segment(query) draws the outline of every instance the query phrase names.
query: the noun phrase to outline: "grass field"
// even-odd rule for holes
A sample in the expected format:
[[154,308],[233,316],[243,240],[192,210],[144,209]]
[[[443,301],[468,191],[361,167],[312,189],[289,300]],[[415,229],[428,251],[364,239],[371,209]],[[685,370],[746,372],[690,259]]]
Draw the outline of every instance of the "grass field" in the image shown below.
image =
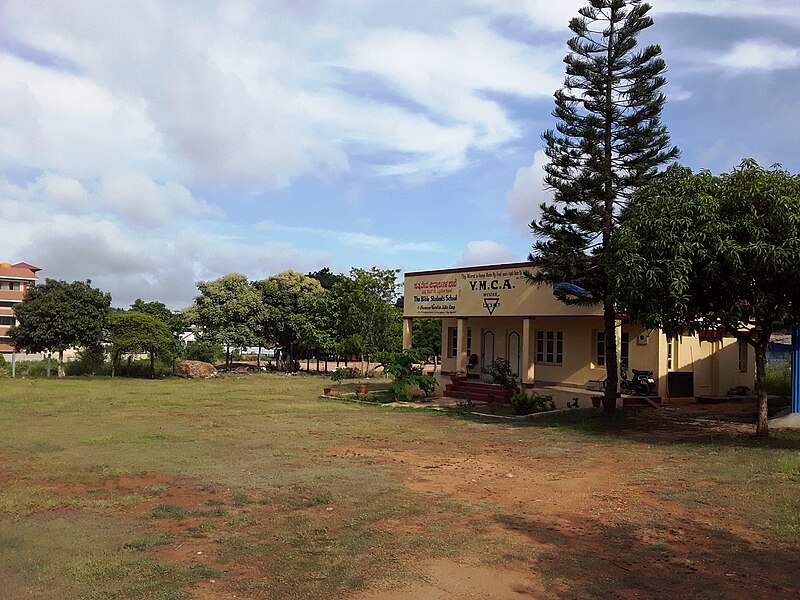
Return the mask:
[[312,376],[261,375],[203,381],[99,379],[0,380],[0,596],[5,599],[342,598],[555,598],[797,598],[800,592],[800,434],[780,433],[764,444],[749,437],[750,428],[683,423],[653,415],[623,415],[612,421],[592,417],[533,425],[481,422],[446,413],[361,405],[317,398],[325,381]]

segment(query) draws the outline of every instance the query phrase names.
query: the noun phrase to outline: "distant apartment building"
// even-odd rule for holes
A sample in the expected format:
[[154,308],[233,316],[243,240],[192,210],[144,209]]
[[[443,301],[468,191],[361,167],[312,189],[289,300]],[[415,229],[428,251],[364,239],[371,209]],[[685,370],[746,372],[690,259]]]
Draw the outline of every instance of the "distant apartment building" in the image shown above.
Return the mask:
[[8,335],[9,328],[17,323],[13,306],[22,301],[29,287],[35,285],[38,278],[36,273],[42,269],[23,262],[12,264],[3,261],[0,265],[0,354],[8,356],[13,352],[14,348]]

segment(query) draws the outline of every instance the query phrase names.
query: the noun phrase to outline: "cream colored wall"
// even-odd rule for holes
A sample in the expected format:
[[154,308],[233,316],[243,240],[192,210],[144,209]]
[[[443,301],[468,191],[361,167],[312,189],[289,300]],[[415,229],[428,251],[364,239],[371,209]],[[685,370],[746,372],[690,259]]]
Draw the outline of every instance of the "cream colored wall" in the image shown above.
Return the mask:
[[[748,373],[739,373],[737,340],[728,337],[717,343],[700,340],[698,336],[680,336],[675,345],[676,351],[673,371],[667,369],[667,338],[662,332],[646,330],[635,324],[625,324],[620,331],[629,333],[629,378],[633,369],[648,369],[653,371],[659,395],[667,397],[667,374],[671,372],[694,372],[694,395],[722,395],[730,388],[741,385],[753,387],[754,362],[753,349],[748,345]],[[583,387],[593,380],[603,380],[606,376],[606,367],[595,364],[595,333],[604,329],[601,317],[540,317],[531,320],[530,338],[531,362],[535,361],[536,330],[564,332],[564,362],[561,366],[533,364],[533,379],[537,385],[550,384],[563,384]],[[490,330],[494,332],[494,358],[508,358],[508,335],[512,332],[519,333],[522,347],[523,323],[522,318],[502,317],[489,318],[480,317],[465,319],[466,328],[472,331],[471,352],[481,357],[481,339],[484,332]],[[457,318],[444,318],[442,332],[442,371],[446,373],[456,371],[458,359],[448,356],[449,342],[448,329],[457,327]],[[525,357],[520,355],[520,379],[524,380]],[[647,334],[647,344],[638,344],[640,334]]]
[[[659,371],[659,340],[658,332],[653,332],[635,324],[625,324],[622,328],[622,332],[627,332],[629,336],[629,376],[632,376],[632,369],[645,370],[652,370],[656,379]],[[644,344],[640,344],[638,340],[640,335],[644,335],[646,340]]]
[[739,386],[746,386],[753,390],[755,377],[755,363],[754,348],[748,344],[747,347],[747,365],[745,373],[740,373],[738,360],[739,354],[738,341],[734,338],[723,338],[722,343],[723,346],[719,353],[720,375],[720,389],[719,394],[725,394],[729,389]]
[[455,328],[458,320],[454,318],[444,318],[442,321],[442,354],[441,369],[443,373],[455,372],[456,368],[456,358],[449,356],[449,338],[448,333],[451,328]]
[[[482,348],[481,343],[483,333],[488,330],[494,332],[494,358],[508,358],[508,335],[513,332],[519,333],[522,342],[522,319],[516,318],[472,318],[466,319],[466,328],[472,331],[471,353],[476,354],[482,359]],[[443,322],[442,335],[442,371],[451,372],[456,370],[457,358],[448,356],[449,350],[449,341],[448,330],[457,328],[457,318],[444,318]],[[524,361],[521,356],[520,369],[524,368]]]
[[[699,336],[680,336],[676,344],[676,353],[672,372],[693,372],[694,395],[723,395],[731,388],[742,385],[752,388],[754,376],[754,355],[752,347],[748,345],[747,372],[739,373],[739,352],[737,340],[727,337],[718,342],[700,341]],[[659,383],[659,392],[662,396],[667,397],[667,337],[663,334],[659,334],[660,351],[659,372],[662,376],[657,379]]]
[[707,341],[701,341],[698,336],[680,336],[676,341],[677,355],[674,359],[674,372],[693,372],[694,395],[713,395],[717,393],[716,389],[714,371],[716,367],[714,363],[714,355],[715,343]]
[[534,370],[535,382],[539,384],[547,384],[558,383],[585,387],[590,380],[604,379],[605,375],[605,367],[598,367],[595,362],[593,331],[602,330],[603,324],[601,317],[580,317],[568,318],[550,317],[548,318],[538,318],[533,322],[532,333],[532,353],[535,361],[536,347],[535,349],[536,331],[563,331],[564,341],[563,364],[559,366],[539,364],[535,365]]

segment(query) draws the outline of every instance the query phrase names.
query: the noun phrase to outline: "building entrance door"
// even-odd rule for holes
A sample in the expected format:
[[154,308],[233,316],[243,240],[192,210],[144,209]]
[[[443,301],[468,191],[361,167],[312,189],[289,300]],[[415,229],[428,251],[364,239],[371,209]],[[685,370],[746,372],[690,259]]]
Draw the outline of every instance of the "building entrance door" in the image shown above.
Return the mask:
[[520,335],[516,332],[510,332],[508,336],[508,344],[507,359],[509,362],[512,373],[517,377],[519,377],[520,371]]
[[495,359],[495,337],[493,331],[484,331],[482,336],[481,351],[481,371],[485,372],[486,367]]

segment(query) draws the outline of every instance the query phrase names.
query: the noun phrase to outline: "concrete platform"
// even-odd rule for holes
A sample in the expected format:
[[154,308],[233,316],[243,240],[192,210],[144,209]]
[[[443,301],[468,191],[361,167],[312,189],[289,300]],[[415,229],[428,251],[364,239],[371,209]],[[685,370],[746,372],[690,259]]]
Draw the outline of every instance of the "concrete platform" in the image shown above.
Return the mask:
[[786,409],[768,421],[769,428],[782,429],[800,429],[800,413],[791,413],[789,409]]

